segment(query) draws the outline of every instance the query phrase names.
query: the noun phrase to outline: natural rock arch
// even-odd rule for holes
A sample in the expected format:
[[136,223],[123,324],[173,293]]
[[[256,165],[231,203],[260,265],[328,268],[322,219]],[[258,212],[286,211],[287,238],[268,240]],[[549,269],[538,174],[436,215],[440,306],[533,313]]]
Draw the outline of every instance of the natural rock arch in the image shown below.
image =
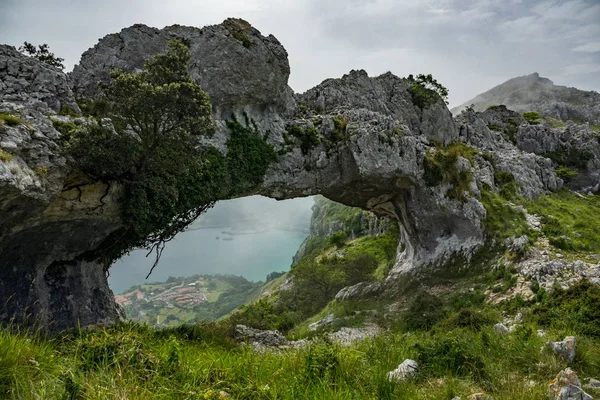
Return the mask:
[[[487,211],[477,199],[482,182],[494,186],[492,163],[477,155],[471,164],[466,158],[458,158],[456,169],[473,171],[467,182],[471,195],[456,200],[447,195],[451,184],[429,185],[424,178],[426,153],[434,147],[460,141],[488,150],[508,150],[497,162],[526,180],[530,196],[560,186],[549,160],[522,153],[499,137],[491,137],[488,128],[475,116],[459,128],[441,99],[421,109],[413,103],[407,82],[389,73],[371,79],[364,71],[353,71],[340,79],[330,79],[301,95],[295,95],[287,85],[289,66],[285,49],[273,36],[265,37],[243,20],[227,20],[223,24],[202,29],[174,26],[159,30],[139,24],[104,38],[84,55],[67,80],[64,74],[24,56],[7,46],[0,46],[0,111],[20,111],[26,124],[5,128],[0,144],[14,156],[0,165],[0,321],[32,321],[54,329],[113,322],[121,318],[106,280],[107,265],[92,254],[109,235],[121,227],[118,185],[91,181],[71,170],[60,153],[59,135],[47,117],[66,105],[78,112],[74,97],[94,98],[98,82],[107,79],[111,67],[135,72],[149,56],[165,51],[170,39],[179,39],[189,44],[193,57],[189,72],[212,97],[217,131],[207,142],[224,152],[229,133],[224,121],[235,116],[241,121],[250,117],[280,153],[265,175],[262,184],[247,192],[281,199],[320,194],[336,201],[398,219],[404,246],[389,280],[399,273],[426,265],[435,265],[458,253],[467,257],[486,240],[482,223]],[[284,131],[315,128],[321,143],[303,150],[298,142],[294,145],[286,141]]]

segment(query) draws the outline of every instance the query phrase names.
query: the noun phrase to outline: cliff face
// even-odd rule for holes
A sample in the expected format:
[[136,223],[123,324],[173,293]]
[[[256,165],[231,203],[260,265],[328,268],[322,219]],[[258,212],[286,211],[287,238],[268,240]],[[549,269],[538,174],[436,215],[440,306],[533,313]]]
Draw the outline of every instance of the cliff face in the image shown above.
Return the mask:
[[293,259],[293,264],[297,263],[303,257],[308,254],[336,233],[342,235],[348,239],[352,239],[364,236],[376,236],[387,232],[395,222],[389,218],[379,217],[372,212],[363,210],[359,208],[348,207],[338,203],[333,202],[321,196],[315,196],[311,217],[309,234],[300,247]]
[[[115,67],[136,72],[149,57],[165,50],[168,40],[178,38],[189,44],[193,57],[189,70],[212,98],[217,132],[204,142],[224,152],[230,133],[224,122],[235,116],[241,122],[248,115],[279,153],[278,160],[271,164],[261,184],[248,192],[280,199],[319,194],[346,205],[358,207],[399,222],[403,248],[388,280],[407,271],[439,265],[458,253],[468,259],[486,240],[483,223],[487,213],[480,200],[481,191],[496,188],[494,171],[503,170],[513,174],[522,195],[533,197],[562,186],[550,159],[522,151],[503,135],[489,128],[488,117],[474,112],[454,120],[441,99],[420,106],[414,101],[407,82],[389,73],[374,78],[361,71],[353,71],[339,79],[329,79],[303,95],[293,95],[286,82],[290,71],[285,50],[273,36],[265,37],[242,20],[227,20],[221,25],[200,29],[176,26],[160,30],[138,25],[101,39],[95,47],[87,51],[69,78],[76,96],[89,99],[97,95],[99,82],[108,79],[108,70]],[[32,319],[56,328],[115,321],[119,316],[104,276],[109,267],[95,252],[106,237],[121,227],[119,186],[112,182],[92,182],[74,172],[61,154],[60,136],[50,121],[65,103],[78,112],[65,75],[5,46],[0,48],[0,113],[16,111],[24,122],[0,127],[0,148],[10,156],[0,160],[0,301],[5,305],[0,316],[3,321]],[[308,146],[292,132],[308,132],[318,138]],[[528,128],[525,122],[516,126],[518,136]]]

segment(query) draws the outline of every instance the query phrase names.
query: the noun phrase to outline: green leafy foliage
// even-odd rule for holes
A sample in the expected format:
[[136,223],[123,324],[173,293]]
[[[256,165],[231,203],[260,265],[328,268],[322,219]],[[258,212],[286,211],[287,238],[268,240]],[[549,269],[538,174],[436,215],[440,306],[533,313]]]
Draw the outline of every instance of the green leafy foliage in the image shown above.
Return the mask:
[[523,116],[528,123],[532,125],[537,125],[540,123],[541,117],[539,113],[535,112],[527,112],[523,113]]
[[334,125],[335,131],[334,129],[333,138],[336,141],[340,141],[344,139],[346,137],[348,121],[346,117],[342,115],[340,116],[335,116],[332,118]]
[[573,169],[572,167],[567,167],[563,165],[560,165],[556,170],[556,172],[557,176],[564,180],[565,182],[569,182],[572,178],[578,175],[578,171]]
[[541,154],[542,156],[550,159],[560,166],[570,168],[578,171],[587,170],[587,162],[593,158],[592,154],[586,151],[582,151],[573,147],[568,148],[559,148],[554,151]]
[[38,45],[37,47],[32,44],[28,42],[24,42],[23,46],[19,47],[19,51],[31,57],[33,57],[51,66],[58,68],[62,70],[65,68],[63,63],[64,59],[59,57],[56,57],[53,53],[49,51],[49,46],[45,44]]
[[300,146],[303,154],[307,154],[313,148],[319,145],[321,142],[318,131],[312,126],[308,126],[303,129],[299,125],[294,125],[290,128],[289,133],[300,140]]
[[0,149],[0,161],[5,162],[11,161],[13,159],[13,155],[5,151],[1,148]]
[[516,181],[512,173],[503,170],[495,169],[494,174],[494,181],[496,185],[499,189],[499,194],[505,199],[509,200],[514,198],[517,196],[517,192],[519,185]]
[[67,122],[59,120],[52,119],[52,124],[54,128],[62,134],[62,140],[67,141],[77,132],[78,128],[73,122]]
[[[492,324],[501,319],[500,311],[506,310],[511,305],[489,305],[478,291],[473,293],[455,289],[436,294],[437,299],[427,302],[427,313],[437,305],[446,310],[444,317],[409,332],[393,329],[376,338],[344,347],[325,340],[317,340],[298,350],[258,352],[236,344],[232,339],[234,326],[230,320],[155,330],[143,325],[127,323],[105,328],[65,332],[55,337],[46,337],[40,333],[19,333],[0,328],[0,395],[6,399],[65,398],[143,398],[162,399],[185,398],[218,399],[221,390],[233,398],[319,399],[323,398],[350,399],[450,399],[456,396],[466,397],[473,393],[485,392],[500,400],[547,399],[548,381],[568,366],[576,370],[581,380],[600,375],[600,343],[598,333],[600,295],[598,285],[583,282],[568,290],[556,290],[537,303],[525,304],[523,325],[508,336],[495,334]],[[568,363],[549,352],[539,352],[546,340],[561,340],[567,334],[577,335],[577,350],[574,362]],[[385,373],[397,368],[399,361],[409,358],[419,362],[419,375],[401,384],[389,382]],[[542,327],[548,335],[541,339],[534,332]],[[266,315],[277,313],[266,309],[273,305],[263,301]],[[415,315],[420,311],[413,305]]]
[[434,79],[431,74],[426,75],[420,74],[415,77],[411,74],[405,79],[410,86],[408,90],[411,95],[413,103],[414,104],[421,109],[426,108],[434,104],[441,99],[448,105],[448,89]]
[[307,256],[293,267],[290,273],[294,283],[294,290],[281,293],[281,300],[298,310],[304,319],[318,312],[344,287],[365,281],[373,280],[373,273],[377,267],[377,262],[371,257],[366,255],[353,259],[343,259],[336,257],[317,259],[313,256]]
[[529,228],[524,214],[517,211],[514,207],[507,203],[507,199],[489,189],[481,191],[481,201],[486,210],[486,217],[484,221],[484,225],[486,233],[497,240],[502,241],[509,237],[520,237],[527,234],[530,237],[535,237],[535,233]]
[[534,306],[532,312],[532,316],[540,325],[570,331],[580,332],[583,334],[597,338],[600,338],[600,286],[594,284],[587,281],[582,281],[566,290],[563,290],[558,287],[544,297],[542,301]]

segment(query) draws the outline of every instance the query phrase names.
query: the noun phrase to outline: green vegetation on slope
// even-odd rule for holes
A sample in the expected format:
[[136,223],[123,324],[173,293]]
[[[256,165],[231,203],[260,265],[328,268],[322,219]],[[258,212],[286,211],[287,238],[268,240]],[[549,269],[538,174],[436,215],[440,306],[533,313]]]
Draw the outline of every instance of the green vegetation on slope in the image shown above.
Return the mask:
[[551,245],[568,252],[577,252],[600,253],[600,233],[598,229],[597,221],[600,214],[600,196],[582,196],[567,190],[563,190],[525,203],[527,210],[542,217],[542,233],[548,238]]
[[[584,330],[592,322],[598,326],[600,302],[587,300],[589,296],[600,296],[599,287],[585,283],[568,291],[548,295],[526,313],[523,325],[510,335],[501,336],[494,332],[492,324],[499,316],[499,309],[481,304],[473,294],[454,294],[449,297],[429,295],[429,299],[410,306],[405,316],[422,314],[428,310],[462,302],[469,308],[441,313],[426,324],[419,324],[408,329],[398,328],[375,339],[344,348],[326,341],[316,341],[304,349],[281,352],[257,352],[235,345],[231,338],[232,325],[224,322],[185,326],[157,331],[142,325],[128,324],[88,331],[75,331],[48,338],[38,334],[13,333],[0,329],[0,397],[8,399],[94,399],[117,398],[142,399],[218,399],[222,390],[235,399],[444,399],[484,392],[499,400],[541,400],[547,398],[547,382],[568,365],[576,370],[581,378],[600,376],[600,342]],[[547,339],[562,340],[565,334],[576,334],[578,341],[576,359],[569,364],[551,353],[539,351]],[[419,376],[403,384],[388,383],[385,375],[406,358],[417,360],[420,365]],[[538,327],[547,330],[547,338],[536,336]],[[556,325],[564,315],[569,317],[568,324]],[[556,312],[549,321],[545,318],[548,312]],[[587,311],[577,312],[584,304]]]

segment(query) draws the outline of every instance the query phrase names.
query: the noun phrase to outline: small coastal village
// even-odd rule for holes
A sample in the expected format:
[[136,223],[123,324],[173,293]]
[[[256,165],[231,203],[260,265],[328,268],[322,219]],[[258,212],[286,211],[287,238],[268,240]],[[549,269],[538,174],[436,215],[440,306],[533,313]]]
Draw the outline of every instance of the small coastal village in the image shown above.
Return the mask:
[[154,326],[172,326],[184,323],[190,323],[200,319],[218,319],[249,300],[259,296],[269,285],[263,282],[252,282],[240,276],[228,275],[195,275],[190,277],[182,278],[170,277],[166,282],[137,285],[124,292],[115,296],[116,302],[123,308],[128,319],[144,322]]
[[136,303],[141,301],[148,302],[160,301],[168,308],[174,308],[175,306],[184,307],[209,301],[205,293],[199,291],[198,283],[202,283],[205,278],[199,278],[199,281],[193,282],[186,285],[183,283],[179,285],[168,288],[160,293],[150,292],[148,297],[141,289],[136,289],[121,295],[115,296],[115,300],[123,307],[133,306]]

